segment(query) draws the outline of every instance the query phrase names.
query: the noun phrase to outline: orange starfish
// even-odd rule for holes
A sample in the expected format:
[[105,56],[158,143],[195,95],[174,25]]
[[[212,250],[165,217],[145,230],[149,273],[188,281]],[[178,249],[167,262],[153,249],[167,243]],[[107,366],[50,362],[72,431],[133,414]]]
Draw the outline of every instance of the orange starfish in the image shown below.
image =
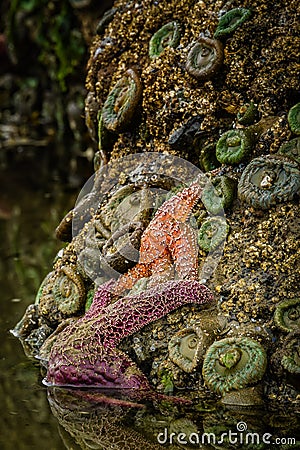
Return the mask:
[[154,217],[144,232],[141,239],[139,262],[125,274],[119,278],[113,290],[114,294],[119,295],[125,290],[131,288],[140,278],[154,276],[156,281],[165,281],[173,275],[174,268],[179,279],[183,279],[198,280],[198,251],[197,242],[195,234],[190,226],[187,222],[188,217],[193,207],[199,198],[203,189],[196,181],[188,187],[184,189],[168,200],[158,209]]

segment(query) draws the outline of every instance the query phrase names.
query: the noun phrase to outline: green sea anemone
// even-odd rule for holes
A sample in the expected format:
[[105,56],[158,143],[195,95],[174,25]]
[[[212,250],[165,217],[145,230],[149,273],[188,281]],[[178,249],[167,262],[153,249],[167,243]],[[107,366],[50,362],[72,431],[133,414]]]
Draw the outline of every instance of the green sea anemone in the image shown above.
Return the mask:
[[215,149],[216,147],[215,143],[210,143],[206,145],[201,149],[199,160],[200,167],[204,172],[208,172],[215,169],[221,165],[219,161],[218,161],[216,157],[216,153]]
[[157,58],[164,51],[166,47],[176,48],[179,44],[181,35],[180,30],[179,24],[175,21],[166,24],[159,29],[152,37],[149,44],[149,55],[151,59]]
[[297,137],[281,145],[281,146],[278,151],[278,154],[286,156],[294,160],[299,164],[300,164],[300,137]]
[[243,8],[235,8],[222,15],[219,21],[218,25],[214,34],[214,38],[218,39],[222,38],[226,38],[229,36],[241,25],[249,18],[251,14],[250,10]]
[[116,139],[116,134],[108,130],[104,125],[103,115],[101,111],[100,110],[97,117],[98,127],[98,147],[100,159],[105,165],[108,162],[110,154]]
[[103,124],[110,131],[118,133],[124,130],[130,123],[133,116],[136,111],[136,108],[141,98],[142,92],[141,84],[137,74],[133,69],[128,69],[120,80],[115,85],[109,93],[102,109]]
[[263,209],[267,209],[278,203],[291,200],[300,188],[300,172],[297,164],[293,161],[288,161],[283,158],[275,156],[264,156],[253,159],[244,171],[238,185],[238,195],[240,199],[245,201],[256,208]]
[[179,367],[185,372],[189,373],[193,371],[198,364],[201,357],[203,357],[204,349],[204,341],[205,337],[199,327],[189,327],[178,332],[172,337],[168,345],[169,353],[169,357],[171,361]]
[[212,179],[211,183],[204,187],[201,200],[205,207],[209,213],[215,215],[219,213],[224,209],[225,210],[229,209],[232,203],[235,196],[236,186],[236,182],[231,178],[225,175]]
[[87,293],[85,305],[85,312],[87,312],[90,308],[92,304],[95,292],[95,289],[90,289]]
[[297,135],[299,135],[300,133],[300,103],[298,103],[295,105],[289,110],[288,115],[288,121],[291,131]]
[[198,235],[198,243],[200,248],[207,252],[212,251],[224,244],[229,230],[229,228],[224,217],[220,216],[212,217],[205,220],[201,226]]
[[298,330],[300,329],[300,298],[296,298],[285,300],[279,303],[276,307],[274,317],[274,321],[278,328],[287,333]]
[[265,350],[260,344],[252,339],[245,337],[234,337],[224,339],[219,341],[215,341],[209,348],[205,356],[202,371],[204,380],[209,388],[218,393],[223,394],[232,390],[236,390],[244,388],[261,380],[265,372],[267,361]]
[[283,345],[283,356],[281,362],[285,370],[292,374],[300,374],[300,331],[296,331],[289,334],[286,338]]
[[244,125],[250,125],[254,123],[258,116],[258,110],[256,105],[252,101],[249,103],[245,103],[247,104],[242,105],[237,114],[237,120],[239,124]]
[[251,132],[247,129],[236,129],[234,130],[230,130],[222,134],[216,145],[216,156],[219,162],[223,164],[237,164],[244,160],[250,153],[252,149],[253,145],[253,137]]
[[48,284],[50,280],[53,276],[55,273],[55,271],[52,271],[48,273],[43,280],[39,288],[35,298],[35,305],[38,305],[40,301],[41,297],[42,296],[44,287]]
[[69,315],[77,313],[83,306],[86,298],[86,294],[84,284],[81,276],[77,273],[75,268],[66,265],[61,267],[57,277],[54,282],[52,289],[53,296],[59,310],[64,314]]
[[220,41],[203,37],[198,39],[198,40],[191,49],[188,54],[186,64],[186,69],[189,74],[195,78],[199,80],[205,81],[213,77],[219,70],[222,65],[224,56],[222,43]]

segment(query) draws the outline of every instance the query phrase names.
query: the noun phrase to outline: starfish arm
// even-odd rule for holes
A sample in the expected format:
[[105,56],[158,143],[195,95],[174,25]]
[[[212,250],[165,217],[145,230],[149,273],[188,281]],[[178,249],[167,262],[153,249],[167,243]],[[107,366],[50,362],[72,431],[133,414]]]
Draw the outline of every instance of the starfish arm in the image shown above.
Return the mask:
[[165,220],[166,216],[168,215],[170,219],[174,219],[181,222],[185,222],[190,214],[192,209],[200,197],[203,190],[197,182],[195,182],[175,195],[165,202],[163,204],[158,210],[154,219],[154,221],[157,216],[161,216],[161,220]]
[[148,284],[148,287],[152,287],[157,286],[157,284],[165,282],[174,279],[174,265],[171,256],[170,252],[166,249],[164,253],[158,258],[154,261],[151,267],[151,277]]
[[147,380],[131,360],[124,354],[116,349],[116,345],[124,338],[182,305],[190,303],[204,304],[212,300],[212,293],[207,288],[196,281],[183,280],[167,282],[133,297],[122,297],[117,302],[110,304],[104,309],[102,314],[88,317],[84,316],[75,323],[64,329],[53,346],[51,351],[45,383],[52,385],[90,385],[112,387],[132,387],[147,388]]
[[85,319],[87,319],[91,318],[95,316],[95,314],[99,315],[100,314],[104,311],[105,307],[112,302],[112,291],[114,287],[115,283],[114,279],[109,281],[101,285],[98,289],[95,295],[91,306],[87,313],[84,315]]
[[213,297],[211,292],[208,288],[196,281],[183,280],[177,281],[170,281],[159,285],[134,296],[122,297],[116,302],[107,307],[105,313],[105,320],[101,320],[101,324],[96,325],[95,330],[105,347],[115,347],[123,338],[136,332],[148,324],[166,315],[180,306],[190,303],[204,304],[212,300]]
[[195,232],[188,223],[178,223],[172,227],[172,238],[169,250],[175,265],[175,268],[179,279],[183,279],[198,280],[198,246]]

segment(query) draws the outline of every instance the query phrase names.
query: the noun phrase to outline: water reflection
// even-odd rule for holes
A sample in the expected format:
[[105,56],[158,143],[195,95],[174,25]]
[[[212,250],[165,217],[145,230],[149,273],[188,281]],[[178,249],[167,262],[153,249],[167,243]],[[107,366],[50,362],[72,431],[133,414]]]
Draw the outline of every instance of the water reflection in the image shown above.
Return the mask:
[[140,450],[156,450],[166,447],[174,450],[179,448],[192,449],[272,449],[275,442],[278,449],[293,448],[299,448],[299,442],[290,441],[291,445],[287,444],[289,438],[299,439],[299,423],[296,416],[287,416],[286,411],[268,412],[256,409],[248,410],[239,409],[229,410],[220,405],[216,405],[203,399],[198,399],[192,406],[166,399],[161,401],[147,402],[143,400],[141,393],[107,392],[99,390],[87,390],[52,388],[48,390],[48,400],[53,414],[58,420],[64,443],[69,450],[79,448],[85,450],[93,449]]

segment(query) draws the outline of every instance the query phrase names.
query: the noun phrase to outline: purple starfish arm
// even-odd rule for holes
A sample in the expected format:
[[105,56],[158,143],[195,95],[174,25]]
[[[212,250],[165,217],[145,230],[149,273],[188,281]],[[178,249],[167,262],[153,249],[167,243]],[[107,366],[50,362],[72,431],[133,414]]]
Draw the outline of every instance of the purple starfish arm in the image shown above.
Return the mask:
[[93,301],[89,309],[85,315],[79,321],[90,319],[100,315],[104,310],[112,301],[112,290],[115,284],[115,280],[110,280],[100,286],[94,296]]
[[137,331],[146,325],[162,317],[180,306],[190,303],[204,304],[212,300],[212,295],[208,288],[196,281],[186,280],[180,280],[165,283],[134,296],[123,297],[114,303],[111,303],[103,309],[102,294],[109,301],[107,286],[100,287],[96,294],[91,310],[79,320],[62,331],[52,348],[50,355],[46,380],[46,384],[51,385],[93,386],[127,388],[151,389],[145,376],[129,357],[115,347],[125,337]]
[[[185,304],[192,303],[202,304],[211,301],[213,298],[212,294],[208,288],[196,281],[188,280],[179,280],[166,282],[159,285],[134,296],[123,297],[114,303],[109,304],[105,309],[105,318],[104,316],[92,325],[102,344],[106,347],[116,347],[122,339],[136,332],[146,325],[161,318],[170,312]],[[96,301],[98,297],[98,291],[95,296]],[[98,325],[101,320],[101,326]]]

